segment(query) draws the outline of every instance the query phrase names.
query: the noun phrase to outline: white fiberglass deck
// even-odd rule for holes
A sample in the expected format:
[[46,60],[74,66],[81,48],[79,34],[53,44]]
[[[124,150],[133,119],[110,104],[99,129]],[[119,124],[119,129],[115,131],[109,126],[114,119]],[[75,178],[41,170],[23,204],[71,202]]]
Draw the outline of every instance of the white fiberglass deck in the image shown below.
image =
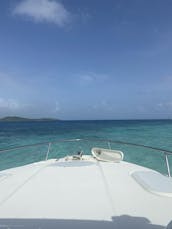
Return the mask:
[[[69,228],[127,228],[131,229],[138,228],[159,229],[164,228],[168,225],[172,219],[172,197],[157,195],[146,190],[135,180],[131,174],[136,171],[147,171],[148,169],[132,164],[123,161],[119,163],[99,162],[89,156],[87,161],[83,160],[79,161],[66,161],[62,159],[58,161],[54,159],[17,168],[6,170],[0,172],[0,225],[4,225],[9,226],[3,228]],[[170,224],[167,228],[171,228]]]

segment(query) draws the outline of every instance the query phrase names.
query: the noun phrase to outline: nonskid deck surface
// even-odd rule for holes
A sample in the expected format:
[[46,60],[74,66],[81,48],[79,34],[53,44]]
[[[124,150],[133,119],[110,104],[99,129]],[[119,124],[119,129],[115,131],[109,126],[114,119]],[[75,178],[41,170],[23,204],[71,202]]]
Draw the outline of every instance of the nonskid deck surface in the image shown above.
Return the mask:
[[25,166],[6,170],[0,172],[0,225],[17,225],[24,226],[24,228],[48,228],[47,226],[54,228],[58,225],[65,228],[72,224],[76,228],[82,227],[107,228],[134,228],[164,228],[169,224],[172,219],[172,197],[156,195],[146,190],[140,185],[136,181],[131,174],[135,171],[148,171],[148,169],[132,164],[125,162],[115,163],[99,162],[88,156],[85,160],[77,161],[66,161],[62,159],[58,161],[54,159]]

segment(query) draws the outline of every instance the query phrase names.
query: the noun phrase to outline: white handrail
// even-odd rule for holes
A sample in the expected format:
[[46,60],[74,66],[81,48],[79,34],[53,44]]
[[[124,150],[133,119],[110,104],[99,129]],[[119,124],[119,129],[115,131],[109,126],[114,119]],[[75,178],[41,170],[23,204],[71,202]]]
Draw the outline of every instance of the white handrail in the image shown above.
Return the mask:
[[171,177],[171,173],[169,164],[168,155],[165,153],[164,152],[166,164],[167,168],[168,176]]
[[7,152],[5,151],[10,151],[24,148],[43,145],[48,145],[48,149],[46,155],[45,160],[47,160],[50,152],[51,145],[54,143],[67,142],[83,141],[87,141],[96,142],[94,141],[101,142],[105,142],[107,143],[109,148],[111,149],[111,143],[114,143],[123,145],[127,145],[132,146],[141,147],[153,150],[158,151],[162,153],[164,153],[166,164],[168,176],[171,177],[171,173],[169,164],[168,155],[172,155],[172,151],[171,151],[164,149],[154,147],[145,145],[138,144],[136,143],[132,143],[120,141],[105,139],[92,138],[88,139],[82,139],[76,138],[78,139],[63,139],[55,141],[47,142],[38,143],[34,144],[20,146],[12,148],[4,149],[0,149],[0,153]]
[[22,148],[33,147],[33,146],[46,145],[50,143],[52,144],[54,143],[65,142],[82,141],[89,141],[96,142],[94,141],[101,142],[106,142],[119,144],[126,145],[141,147],[150,149],[161,152],[162,154],[163,152],[169,155],[172,155],[172,151],[160,148],[144,145],[135,143],[131,143],[122,141],[119,141],[107,139],[91,138],[90,139],[88,138],[89,139],[83,138],[85,139],[62,139],[55,141],[48,142],[44,142],[33,144],[26,145],[15,147],[4,149],[0,149],[0,153],[2,152],[14,150]]
[[48,156],[50,151],[51,143],[51,141],[48,145],[48,150],[47,151],[45,160],[48,160]]

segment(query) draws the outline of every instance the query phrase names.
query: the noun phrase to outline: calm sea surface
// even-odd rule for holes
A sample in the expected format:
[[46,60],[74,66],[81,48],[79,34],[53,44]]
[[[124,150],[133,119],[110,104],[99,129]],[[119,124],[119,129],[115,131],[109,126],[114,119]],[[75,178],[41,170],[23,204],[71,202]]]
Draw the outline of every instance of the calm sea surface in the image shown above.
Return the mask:
[[[133,143],[137,143],[166,149],[172,151],[172,120],[132,120],[128,121],[67,121],[45,122],[12,122],[0,123],[0,149],[43,142],[60,140],[61,139],[86,138],[94,138],[99,139],[103,138],[107,139],[124,141]],[[125,158],[125,160],[152,168],[164,173],[166,173],[166,169],[163,154],[156,151],[144,149],[139,147],[132,147],[115,144],[111,144],[111,148],[123,150]],[[47,150],[47,145],[32,147],[26,149],[12,150],[9,152],[4,152],[0,153],[0,170],[29,163],[36,161],[42,160],[45,158]],[[108,147],[108,144],[96,142],[95,143],[89,142],[80,142],[72,143],[58,143],[51,145],[49,158],[58,158],[67,155],[73,154],[82,149],[85,153],[90,154],[90,151],[93,146]],[[170,167],[172,164],[172,156],[170,156]]]

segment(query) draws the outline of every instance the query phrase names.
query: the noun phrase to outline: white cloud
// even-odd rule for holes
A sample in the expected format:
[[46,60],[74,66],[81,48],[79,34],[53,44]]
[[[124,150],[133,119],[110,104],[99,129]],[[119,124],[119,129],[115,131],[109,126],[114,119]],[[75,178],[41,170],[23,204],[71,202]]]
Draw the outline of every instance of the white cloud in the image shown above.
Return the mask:
[[55,112],[59,112],[61,109],[60,110],[60,105],[58,101],[56,101],[55,106]]
[[19,102],[14,99],[8,99],[0,98],[0,109],[2,109],[15,110],[20,108]]
[[103,100],[99,101],[99,103],[93,105],[92,108],[92,109],[97,110],[101,110],[99,111],[103,110],[106,110],[108,112],[113,110],[114,108],[115,110],[114,104],[111,103],[105,99],[101,99]]
[[165,105],[162,103],[158,103],[157,106],[159,108],[161,108]]
[[13,14],[17,15],[21,15],[26,16],[32,19],[33,21],[38,22],[43,22],[54,23],[59,26],[61,27],[65,25],[69,20],[70,16],[70,14],[64,7],[61,3],[54,0],[23,0],[18,4],[17,4],[13,11]]
[[147,108],[145,106],[140,104],[137,108],[137,110],[139,113],[143,113],[147,112]]
[[168,84],[172,84],[172,75],[169,75],[161,77],[162,82]]
[[16,100],[18,99],[6,98],[0,97],[0,117],[1,115],[1,114],[5,112],[5,113],[8,112],[19,112],[24,111],[29,109],[34,108],[33,105],[32,105],[28,103],[21,103],[23,102]]
[[81,75],[81,80],[87,83],[90,83],[94,81],[95,80],[95,76],[93,75],[83,75],[82,77]]

